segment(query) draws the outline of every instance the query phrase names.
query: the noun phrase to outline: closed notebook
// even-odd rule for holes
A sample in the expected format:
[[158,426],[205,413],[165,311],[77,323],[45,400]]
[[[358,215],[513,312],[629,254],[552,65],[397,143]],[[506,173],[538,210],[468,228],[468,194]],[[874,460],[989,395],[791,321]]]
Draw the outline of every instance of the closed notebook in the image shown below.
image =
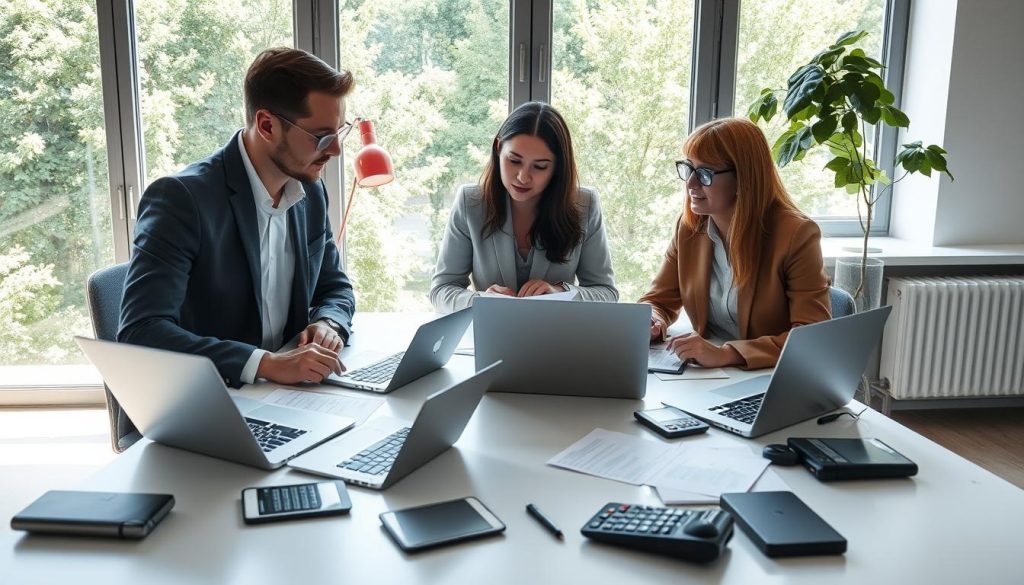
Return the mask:
[[12,529],[52,534],[100,536],[129,539],[144,538],[167,515],[174,505],[174,496],[167,494],[91,492],[80,491],[48,491],[10,520]]

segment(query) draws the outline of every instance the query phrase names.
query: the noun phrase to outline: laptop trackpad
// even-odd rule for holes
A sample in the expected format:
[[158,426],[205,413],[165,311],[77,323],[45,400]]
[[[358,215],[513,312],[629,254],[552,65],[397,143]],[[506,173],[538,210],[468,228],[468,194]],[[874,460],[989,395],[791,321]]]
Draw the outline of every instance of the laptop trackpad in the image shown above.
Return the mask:
[[753,394],[761,393],[765,391],[771,378],[770,374],[757,377],[721,387],[710,391],[712,393],[728,399],[736,399]]

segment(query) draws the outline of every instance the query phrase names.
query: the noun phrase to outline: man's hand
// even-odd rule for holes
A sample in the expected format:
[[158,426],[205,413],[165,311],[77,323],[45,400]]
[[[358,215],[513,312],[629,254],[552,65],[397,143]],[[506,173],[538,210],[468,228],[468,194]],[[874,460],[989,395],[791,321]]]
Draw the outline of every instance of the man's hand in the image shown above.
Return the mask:
[[507,287],[502,286],[495,284],[489,287],[486,291],[487,293],[491,293],[504,295],[509,296],[516,296],[515,291]]
[[740,354],[730,346],[717,346],[704,339],[695,333],[687,333],[670,339],[667,348],[678,356],[681,361],[690,361],[700,366],[707,368],[741,365],[746,363]]
[[561,292],[564,292],[562,288],[558,287],[540,279],[530,280],[523,284],[517,296],[522,297],[536,296]]
[[308,325],[298,336],[298,346],[301,347],[311,343],[315,344],[331,351],[340,352],[344,345],[342,337],[323,321],[318,321]]
[[262,357],[255,376],[283,384],[294,384],[304,382],[319,383],[332,372],[339,375],[346,370],[340,361],[338,352],[324,347],[315,343],[309,343],[290,351],[275,353],[267,353]]

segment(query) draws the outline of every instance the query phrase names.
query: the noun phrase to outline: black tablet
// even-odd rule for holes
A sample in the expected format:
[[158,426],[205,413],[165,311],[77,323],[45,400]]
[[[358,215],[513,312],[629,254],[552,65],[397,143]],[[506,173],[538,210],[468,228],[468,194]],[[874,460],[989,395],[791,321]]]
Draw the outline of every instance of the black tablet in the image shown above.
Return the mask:
[[857,479],[888,478],[901,478],[915,475],[918,470],[917,465],[890,446],[878,439],[798,438],[790,438],[787,443],[798,455],[804,466],[817,478],[823,481]]
[[842,554],[847,550],[847,540],[810,508],[792,492],[779,491],[775,492],[750,492],[721,494],[721,507],[732,514],[737,525],[766,556],[773,557]]
[[475,497],[465,498],[383,513],[379,517],[384,527],[400,547],[407,552],[411,552],[442,545],[499,533],[505,530],[505,525]]

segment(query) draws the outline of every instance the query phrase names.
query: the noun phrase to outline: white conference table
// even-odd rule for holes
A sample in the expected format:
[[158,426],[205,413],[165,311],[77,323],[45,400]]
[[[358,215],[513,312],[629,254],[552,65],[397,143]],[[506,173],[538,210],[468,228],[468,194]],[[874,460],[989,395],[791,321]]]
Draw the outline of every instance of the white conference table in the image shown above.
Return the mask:
[[[174,510],[149,537],[140,542],[35,536],[0,528],[0,583],[16,585],[35,583],[475,583],[790,583],[1021,584],[1021,528],[1024,524],[1024,491],[870,409],[857,422],[845,417],[822,427],[811,420],[752,441],[711,430],[743,445],[784,442],[788,436],[879,437],[918,463],[920,471],[914,479],[821,483],[800,467],[775,468],[785,484],[849,540],[846,555],[776,559],[765,558],[738,529],[721,558],[703,565],[590,542],[578,530],[597,508],[609,501],[662,505],[652,488],[633,486],[547,466],[548,459],[597,427],[660,440],[633,421],[633,410],[654,407],[680,393],[735,381],[751,374],[730,369],[731,380],[662,381],[650,375],[644,401],[510,394],[487,394],[455,447],[383,492],[350,486],[353,510],[345,516],[247,526],[241,519],[239,495],[244,487],[305,482],[316,478],[290,469],[267,472],[141,440],[76,489],[173,493],[177,501]],[[380,526],[379,512],[470,495],[478,497],[508,525],[503,535],[410,555],[400,552]],[[343,355],[350,357],[368,348],[382,352],[400,350],[426,315],[359,314],[353,344]],[[472,373],[473,357],[455,355],[448,366],[390,394],[377,414],[413,418],[425,396]],[[565,531],[565,541],[557,541],[523,510],[532,501]],[[3,494],[1,509],[8,517],[40,495],[36,489]],[[243,391],[255,397],[267,394],[275,385],[257,385]],[[37,486],[48,470],[42,465],[30,483]]]

